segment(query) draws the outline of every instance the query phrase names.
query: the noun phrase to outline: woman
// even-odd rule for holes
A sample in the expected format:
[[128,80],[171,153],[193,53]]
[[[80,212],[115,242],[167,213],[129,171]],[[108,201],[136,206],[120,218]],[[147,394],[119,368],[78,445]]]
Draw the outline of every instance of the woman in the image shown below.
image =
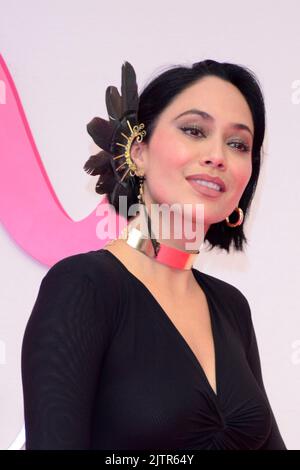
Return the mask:
[[[183,225],[188,221],[203,234],[204,242],[229,252],[231,244],[240,251],[247,240],[243,231],[243,218],[247,215],[259,175],[261,151],[265,128],[265,113],[263,97],[257,80],[250,71],[237,65],[206,60],[189,67],[172,67],[150,82],[137,100],[134,69],[126,62],[122,70],[122,98],[113,86],[107,89],[106,100],[110,122],[94,117],[87,129],[102,150],[85,164],[85,171],[100,175],[95,191],[107,195],[114,207],[121,212],[119,195],[125,196],[130,205],[139,201],[141,210],[134,216],[126,215],[129,221],[127,232],[101,249],[68,257],[55,264],[45,276],[25,332],[22,351],[22,371],[27,449],[87,449],[134,450],[256,449],[286,449],[267,397],[262,378],[258,349],[248,301],[236,287],[192,267],[202,240],[194,234],[198,249],[190,250],[185,232],[176,238],[175,216],[170,222],[168,236],[163,238],[161,229],[166,218],[160,215],[154,220],[154,204],[176,205],[177,223]],[[203,206],[203,218],[197,218],[196,208]],[[179,209],[188,206],[183,216]]]

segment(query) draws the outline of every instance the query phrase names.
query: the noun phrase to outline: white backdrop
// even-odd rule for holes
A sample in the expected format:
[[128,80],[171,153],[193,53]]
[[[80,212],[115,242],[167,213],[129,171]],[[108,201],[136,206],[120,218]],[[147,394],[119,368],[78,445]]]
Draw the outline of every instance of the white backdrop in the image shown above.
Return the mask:
[[[300,30],[299,25],[300,3],[296,1],[275,2],[254,0],[245,4],[235,0],[203,2],[199,0],[178,3],[173,0],[142,2],[137,0],[104,2],[93,0],[8,0],[0,0],[0,49],[15,82],[33,135],[47,172],[57,194],[65,209],[75,221],[87,216],[97,205],[99,197],[94,191],[95,180],[83,171],[82,166],[90,155],[91,140],[86,131],[86,123],[96,115],[106,117],[105,90],[108,85],[120,86],[122,62],[127,59],[136,69],[139,90],[151,78],[171,64],[188,64],[208,58],[237,63],[251,68],[259,78],[264,92],[267,114],[266,152],[251,214],[245,225],[250,244],[244,254],[204,253],[198,259],[197,268],[235,285],[246,295],[251,307],[261,358],[265,386],[282,435],[288,449],[300,449],[300,345],[299,246],[300,104]],[[0,225],[0,448],[22,447],[23,410],[20,367],[20,355],[23,332],[37,294],[41,280],[48,269],[30,258],[16,245],[5,230]]]

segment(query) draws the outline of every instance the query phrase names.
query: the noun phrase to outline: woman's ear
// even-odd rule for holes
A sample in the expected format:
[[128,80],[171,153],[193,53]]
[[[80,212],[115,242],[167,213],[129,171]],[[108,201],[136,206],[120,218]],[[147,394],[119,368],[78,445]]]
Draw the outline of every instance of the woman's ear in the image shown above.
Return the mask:
[[137,171],[143,173],[145,172],[146,166],[146,151],[147,145],[143,142],[138,142],[135,140],[132,145],[131,148],[130,155],[131,159],[136,165],[138,169]]

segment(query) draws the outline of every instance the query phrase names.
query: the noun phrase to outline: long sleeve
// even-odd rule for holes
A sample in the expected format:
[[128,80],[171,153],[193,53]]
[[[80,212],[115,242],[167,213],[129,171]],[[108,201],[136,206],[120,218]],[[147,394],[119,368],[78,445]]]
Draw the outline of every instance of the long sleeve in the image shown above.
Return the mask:
[[271,431],[267,439],[264,443],[260,450],[287,450],[284,442],[281,435],[274,415],[270,404],[267,395],[264,385],[262,376],[261,365],[258,348],[256,336],[252,321],[250,309],[248,302],[247,301],[249,314],[248,319],[248,336],[249,340],[248,353],[248,361],[252,371],[258,383],[263,391],[266,398],[269,404],[272,418],[272,424]]
[[22,348],[22,374],[26,436],[26,449],[88,449],[90,445],[93,404],[103,358],[107,344],[109,328],[102,311],[97,308],[97,293],[93,282],[81,268],[80,257],[75,255],[59,262],[50,269],[42,281],[36,300],[24,333]]

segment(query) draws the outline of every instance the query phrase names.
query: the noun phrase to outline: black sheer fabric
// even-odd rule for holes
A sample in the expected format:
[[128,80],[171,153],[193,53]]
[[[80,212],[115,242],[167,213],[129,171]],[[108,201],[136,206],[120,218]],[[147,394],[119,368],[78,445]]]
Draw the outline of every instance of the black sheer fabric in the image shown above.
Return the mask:
[[265,391],[256,339],[248,301],[237,288],[224,281],[193,268],[193,275],[206,296],[211,317],[216,357],[217,394],[212,389],[198,360],[185,340],[150,291],[116,256],[104,249],[67,257],[55,264],[43,278],[36,300],[25,330],[22,347],[22,375],[27,449],[181,450],[218,449],[286,449]]

